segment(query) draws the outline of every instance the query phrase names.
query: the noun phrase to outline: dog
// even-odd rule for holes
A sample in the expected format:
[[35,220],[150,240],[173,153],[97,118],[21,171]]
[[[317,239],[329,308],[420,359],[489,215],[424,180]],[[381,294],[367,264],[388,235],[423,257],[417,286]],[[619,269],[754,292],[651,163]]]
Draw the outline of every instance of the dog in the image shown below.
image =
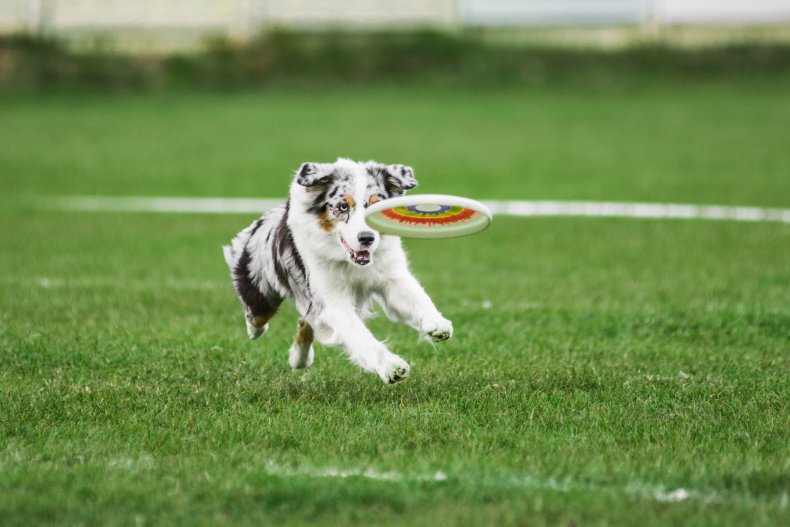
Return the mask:
[[401,381],[409,375],[410,365],[374,337],[364,323],[374,303],[378,304],[389,319],[410,325],[425,339],[437,342],[450,339],[454,327],[437,309],[408,267],[408,261],[399,237],[379,234],[364,222],[364,209],[378,201],[400,196],[417,186],[413,168],[398,164],[387,165],[372,161],[363,163],[341,158],[333,163],[303,163],[294,175],[287,201],[281,206],[270,210],[240,233],[223,249],[237,296],[243,306],[248,336],[255,339],[265,334],[282,301],[287,298],[293,301],[300,315],[295,338],[289,352],[289,365],[295,369],[310,367],[314,359],[313,341],[332,347],[341,347],[352,362],[367,372],[376,373],[387,385]]

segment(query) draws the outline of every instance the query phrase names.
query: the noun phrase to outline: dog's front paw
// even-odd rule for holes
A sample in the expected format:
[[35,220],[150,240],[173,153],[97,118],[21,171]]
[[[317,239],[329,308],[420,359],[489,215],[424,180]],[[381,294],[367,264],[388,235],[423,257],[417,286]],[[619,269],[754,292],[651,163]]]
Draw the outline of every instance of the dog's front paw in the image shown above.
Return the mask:
[[312,346],[309,346],[308,350],[304,350],[302,346],[294,343],[289,350],[289,364],[292,369],[301,369],[310,367],[313,363],[314,359],[314,350]]
[[421,324],[422,334],[434,342],[438,342],[447,340],[452,337],[453,331],[453,327],[452,322],[438,315],[439,316],[423,319]]
[[378,369],[378,373],[381,379],[387,384],[394,384],[407,378],[411,367],[400,357],[394,354],[390,354],[382,360]]
[[248,318],[246,320],[246,325],[248,337],[253,341],[266,333],[270,325],[266,324],[258,326]]

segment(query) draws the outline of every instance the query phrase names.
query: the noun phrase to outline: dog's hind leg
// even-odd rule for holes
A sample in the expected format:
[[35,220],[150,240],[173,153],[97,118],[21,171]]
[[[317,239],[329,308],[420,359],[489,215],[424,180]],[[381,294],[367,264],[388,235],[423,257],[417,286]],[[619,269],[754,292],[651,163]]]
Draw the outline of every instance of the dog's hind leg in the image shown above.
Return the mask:
[[237,295],[244,308],[247,332],[250,339],[255,339],[263,335],[268,329],[268,323],[275,314],[282,301],[281,297],[265,282],[256,281],[250,269],[250,256],[245,248],[232,269],[233,280]]
[[314,351],[312,345],[314,338],[314,334],[313,329],[309,323],[303,319],[299,319],[297,327],[297,331],[294,342],[289,351],[289,363],[293,369],[307,368],[313,363],[314,357]]

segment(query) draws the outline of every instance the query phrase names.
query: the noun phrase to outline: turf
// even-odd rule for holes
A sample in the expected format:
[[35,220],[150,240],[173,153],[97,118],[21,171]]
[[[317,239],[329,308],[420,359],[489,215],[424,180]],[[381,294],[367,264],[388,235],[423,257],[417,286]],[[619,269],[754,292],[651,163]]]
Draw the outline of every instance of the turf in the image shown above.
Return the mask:
[[3,188],[0,239],[0,516],[4,525],[252,524],[747,525],[784,525],[790,521],[790,410],[790,228],[784,224],[641,220],[497,218],[489,232],[439,243],[407,241],[415,272],[457,331],[452,341],[434,348],[380,317],[370,327],[412,364],[412,378],[391,388],[352,367],[337,350],[320,348],[313,369],[295,373],[287,367],[286,352],[295,328],[295,311],[284,308],[263,340],[249,343],[218,247],[252,219],[249,215],[85,214],[30,209],[26,197],[44,194],[283,196],[289,174],[302,160],[325,160],[341,155],[413,164],[423,189],[489,198],[609,199],[790,206],[789,91],[745,81],[727,86],[679,86],[607,93],[517,91],[446,93],[392,88],[315,93],[163,96],[11,98],[0,100],[0,177]]

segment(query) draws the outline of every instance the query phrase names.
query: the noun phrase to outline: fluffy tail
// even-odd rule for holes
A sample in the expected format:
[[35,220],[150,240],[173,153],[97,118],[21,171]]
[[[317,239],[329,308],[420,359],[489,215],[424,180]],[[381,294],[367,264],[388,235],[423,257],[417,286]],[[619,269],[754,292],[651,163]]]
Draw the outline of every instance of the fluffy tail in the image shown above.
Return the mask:
[[224,257],[228,267],[232,269],[234,266],[235,260],[235,256],[231,245],[223,245],[223,251]]

